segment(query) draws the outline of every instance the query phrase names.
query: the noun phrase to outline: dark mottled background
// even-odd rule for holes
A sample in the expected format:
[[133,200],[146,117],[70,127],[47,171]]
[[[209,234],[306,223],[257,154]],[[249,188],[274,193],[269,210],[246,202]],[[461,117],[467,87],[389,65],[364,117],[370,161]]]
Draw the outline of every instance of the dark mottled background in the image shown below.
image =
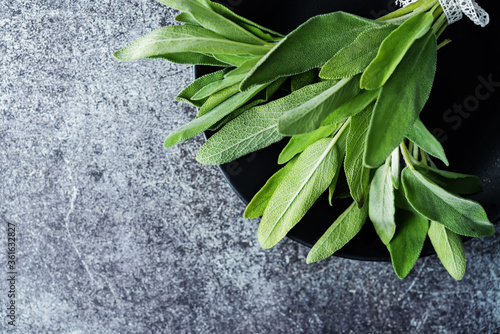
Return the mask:
[[307,249],[287,239],[271,250],[261,250],[256,239],[257,221],[241,219],[244,207],[215,167],[202,166],[193,159],[202,141],[201,137],[168,150],[161,146],[167,133],[192,118],[196,110],[172,99],[192,79],[192,67],[174,65],[158,60],[122,63],[112,59],[112,52],[153,29],[172,23],[175,12],[151,0],[55,1],[0,1],[0,240],[0,300],[2,304],[0,333],[10,329],[6,322],[6,222],[16,223],[18,236],[17,333],[440,333],[498,333],[500,329],[500,255],[499,234],[465,244],[469,270],[461,283],[450,278],[434,255],[420,260],[407,279],[399,281],[389,263],[370,263],[334,258],[312,265],[305,265]]

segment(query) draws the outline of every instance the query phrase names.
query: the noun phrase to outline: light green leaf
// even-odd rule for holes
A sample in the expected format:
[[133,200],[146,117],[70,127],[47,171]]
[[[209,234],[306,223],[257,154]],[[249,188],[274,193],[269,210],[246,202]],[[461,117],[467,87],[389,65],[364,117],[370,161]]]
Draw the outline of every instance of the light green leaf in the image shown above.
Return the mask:
[[353,202],[335,221],[314,245],[308,254],[306,262],[311,263],[322,260],[330,256],[347,244],[362,228],[367,218],[367,205],[360,209],[357,206],[356,202]]
[[483,189],[482,181],[477,176],[457,173],[441,170],[415,161],[413,164],[416,170],[420,172],[424,176],[439,186],[453,193],[464,194],[475,194]]
[[207,0],[158,0],[159,2],[176,9],[189,13],[194,20],[207,29],[227,38],[236,41],[253,44],[264,44],[265,42],[241,26],[237,23],[214,10],[215,8],[224,7],[219,4],[213,3]]
[[336,139],[330,139],[326,138],[318,141],[309,147],[299,156],[297,161],[290,171],[279,185],[273,195],[265,211],[259,226],[257,235],[261,246],[264,248],[270,248],[280,241],[300,220],[321,195],[328,187],[334,176],[338,161],[336,161],[337,154],[335,146]]
[[208,56],[203,54],[191,52],[183,52],[181,53],[174,53],[162,55],[148,57],[148,59],[164,59],[170,62],[180,64],[202,65],[213,66],[219,66],[224,67],[228,66],[228,64],[220,61],[211,56]]
[[241,55],[221,54],[212,54],[211,56],[220,61],[227,64],[238,67],[250,59],[251,59],[257,56],[245,55]]
[[440,223],[452,231],[458,234],[467,236],[478,237],[490,235],[494,233],[494,226],[489,220],[483,208],[476,202],[462,198],[447,191],[438,186],[420,173],[407,167],[402,172],[402,183],[406,198],[413,208],[428,219]]
[[253,89],[243,92],[239,92],[218,105],[209,112],[200,117],[199,117],[175,130],[165,139],[165,147],[169,147],[185,141],[206,130],[223,118],[243,105],[260,91],[268,85],[262,85],[251,88]]
[[431,221],[428,233],[429,238],[441,262],[451,276],[457,280],[461,280],[465,274],[466,264],[466,259],[461,237],[457,234],[449,230],[445,227],[437,222]]
[[400,159],[401,159],[400,154],[399,146],[392,152],[391,157],[391,174],[393,185],[395,189],[399,189],[400,181],[400,170],[401,172]]
[[193,96],[201,89],[205,86],[223,79],[225,74],[230,69],[222,69],[218,71],[207,74],[198,78],[185,88],[177,95],[176,100],[186,102],[191,104],[197,107],[201,107],[206,100],[198,101],[192,99]]
[[[230,86],[222,89],[203,100],[205,101],[199,110],[197,117],[198,118],[208,113],[215,108],[230,98],[240,93],[239,91],[238,84],[234,84]],[[192,99],[194,100],[194,95]]]
[[429,224],[428,220],[420,216],[404,210],[402,210],[397,212],[396,219],[398,223],[395,235],[387,247],[390,253],[392,263],[397,276],[401,279],[405,278],[414,266],[419,257],[423,247],[427,234],[429,228]]
[[259,217],[263,215],[266,208],[270,200],[276,189],[281,182],[291,169],[297,160],[297,157],[288,162],[288,163],[277,172],[271,176],[265,184],[257,193],[252,199],[246,208],[244,214],[244,218],[251,219]]
[[429,154],[439,159],[447,166],[449,166],[449,163],[446,157],[445,152],[440,142],[432,135],[419,118],[418,117],[408,133],[406,137]]
[[175,18],[176,21],[178,22],[191,24],[195,25],[199,25],[199,24],[193,16],[193,15],[188,12],[180,12]]
[[284,164],[298,154],[304,151],[308,147],[312,144],[321,139],[323,139],[329,136],[337,130],[340,125],[341,124],[333,126],[331,125],[322,127],[312,132],[299,135],[292,136],[289,141],[285,147],[281,152],[278,158],[278,164]]
[[350,44],[346,46],[336,53],[322,68],[319,76],[324,79],[340,79],[349,77],[363,72],[370,63],[376,56],[381,43],[397,26],[390,24],[375,26],[364,31]]
[[403,23],[388,36],[381,44],[377,55],[362,74],[360,85],[361,88],[370,90],[382,87],[390,77],[394,71],[414,42],[426,34],[429,30],[434,20],[432,13],[428,12],[418,14],[410,18]]
[[278,131],[278,121],[280,117],[287,110],[282,108],[287,103],[282,100],[277,100],[272,102],[252,108],[228,123],[205,142],[198,152],[197,156],[197,160],[202,163],[209,164],[222,164],[236,159],[244,155],[266,147],[285,138]]
[[369,186],[369,182],[370,170],[363,165],[363,154],[365,146],[366,133],[373,108],[373,105],[366,108],[360,113],[352,117],[346,144],[346,155],[344,165],[344,169],[352,198],[357,202],[359,207],[363,206],[367,197]]
[[296,108],[289,111],[282,116],[279,122],[279,131],[285,135],[294,135],[306,133],[316,130],[332,111],[339,107],[355,95],[359,93],[359,89],[358,78],[343,79],[327,90],[308,100]]
[[[338,152],[338,160],[337,169],[334,177],[328,188],[328,193],[329,191],[328,197],[329,205],[333,207],[333,198],[337,185],[340,176],[343,172],[343,163],[346,152],[346,145],[347,137],[349,132],[350,124],[348,124],[343,130],[343,131],[340,135],[336,145]],[[343,176],[345,177],[345,173]]]
[[384,244],[387,246],[392,239],[396,230],[395,213],[395,198],[390,165],[388,160],[384,165],[378,168],[372,181],[370,186],[369,201],[369,215],[376,232]]
[[[321,66],[343,47],[353,41],[363,31],[381,23],[343,12],[336,12],[330,14],[320,15],[313,17],[297,28],[280,41],[257,65],[242,83],[240,89],[245,90],[254,85],[272,81],[280,77],[285,77],[305,72],[314,68]],[[331,34],[335,34],[334,39]]]
[[380,166],[391,153],[404,139],[423,108],[429,96],[432,87],[436,66],[436,39],[431,30],[427,35],[415,42],[387,82],[381,90],[374,109],[367,136],[364,160],[365,165],[372,168]]
[[116,58],[123,61],[129,61],[156,56],[164,56],[170,54],[177,54],[186,52],[190,53],[215,54],[248,55],[264,55],[271,49],[267,46],[259,45],[252,45],[226,39],[218,34],[199,26],[189,24],[177,26],[169,26],[158,29],[144,36],[113,54]]

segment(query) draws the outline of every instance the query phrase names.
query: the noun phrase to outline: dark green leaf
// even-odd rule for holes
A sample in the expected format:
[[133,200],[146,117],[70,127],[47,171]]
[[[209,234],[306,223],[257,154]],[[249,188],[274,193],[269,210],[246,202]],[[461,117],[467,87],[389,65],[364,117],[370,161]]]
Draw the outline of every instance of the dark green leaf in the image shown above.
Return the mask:
[[346,156],[344,164],[344,169],[352,198],[357,202],[360,208],[364,205],[368,193],[370,170],[363,165],[363,155],[365,144],[367,126],[369,123],[373,106],[370,106],[360,113],[352,117],[346,144]]
[[392,240],[387,246],[391,256],[391,260],[395,271],[399,278],[405,278],[414,266],[419,257],[423,247],[427,234],[429,228],[429,224],[428,220],[418,215],[416,215],[408,211],[401,210],[397,212],[396,218],[398,222],[396,232]]
[[450,165],[447,159],[443,148],[440,142],[432,135],[419,118],[417,118],[406,137],[419,147],[429,154],[441,160],[446,166]]
[[362,75],[360,84],[362,89],[377,89],[383,86],[390,77],[407,52],[415,41],[425,35],[429,30],[434,20],[432,13],[428,12],[418,14],[410,18],[400,25],[400,26],[387,36],[380,46],[377,56],[373,60],[368,66]]
[[430,32],[427,35],[415,42],[387,82],[381,90],[374,109],[367,136],[366,147],[364,162],[368,167],[375,168],[382,164],[391,153],[403,140],[423,108],[429,96],[431,90],[436,67],[436,39],[434,33]]
[[[305,72],[314,68],[321,66],[343,47],[353,41],[363,31],[380,23],[362,18],[351,14],[339,12],[315,16],[297,28],[280,41],[257,65],[242,83],[241,89],[245,90],[254,85],[272,81],[279,77],[285,77]],[[334,39],[331,34],[335,34]]]
[[420,173],[407,167],[402,172],[402,183],[406,198],[415,210],[430,220],[438,222],[457,234],[468,236],[478,237],[490,235],[494,233],[494,226],[489,220],[483,208],[476,202],[462,198],[447,191],[438,186]]

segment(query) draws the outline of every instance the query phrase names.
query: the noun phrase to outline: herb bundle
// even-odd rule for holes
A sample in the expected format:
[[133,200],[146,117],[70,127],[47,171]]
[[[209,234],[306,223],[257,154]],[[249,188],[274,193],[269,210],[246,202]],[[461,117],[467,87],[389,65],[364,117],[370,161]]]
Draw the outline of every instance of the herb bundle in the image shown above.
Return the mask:
[[162,58],[175,63],[216,66],[222,68],[197,79],[183,90],[176,98],[200,108],[194,120],[171,133],[165,141],[165,146],[173,146],[208,130],[216,131],[199,150],[196,160],[208,164],[223,164],[287,138],[288,142],[277,160],[283,167],[270,178],[248,205],[244,214],[246,218],[262,217],[257,235],[262,248],[274,247],[293,228],[325,192],[329,199],[351,197],[353,202],[334,222],[308,253],[307,262],[315,262],[331,256],[358,233],[369,218],[382,242],[387,246],[397,276],[403,278],[408,274],[419,257],[427,235],[441,261],[452,277],[461,280],[465,271],[465,255],[460,236],[479,237],[494,234],[494,228],[480,204],[459,196],[480,192],[482,184],[479,178],[437,168],[434,158],[449,166],[442,147],[418,117],[430,94],[436,69],[437,51],[450,41],[437,42],[447,25],[446,16],[438,0],[420,0],[375,21],[343,12],[315,16],[285,36],[237,15],[222,5],[206,0],[158,0],[182,12],[175,19],[183,24],[158,29],[115,53],[117,59],[129,61],[145,58]]

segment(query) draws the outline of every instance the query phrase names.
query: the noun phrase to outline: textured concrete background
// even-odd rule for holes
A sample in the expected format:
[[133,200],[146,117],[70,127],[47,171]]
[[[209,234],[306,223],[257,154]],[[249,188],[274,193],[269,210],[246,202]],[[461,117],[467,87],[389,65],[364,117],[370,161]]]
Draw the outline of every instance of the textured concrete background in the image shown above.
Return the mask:
[[498,333],[500,329],[500,246],[497,235],[465,244],[469,267],[463,282],[451,280],[435,256],[421,259],[406,280],[398,280],[389,263],[367,263],[335,258],[312,265],[305,265],[307,249],[287,239],[271,250],[261,250],[256,240],[257,222],[241,219],[244,207],[214,167],[201,166],[194,159],[201,137],[167,151],[161,146],[167,133],[194,117],[195,110],[172,99],[191,79],[192,67],[169,64],[161,60],[120,63],[112,58],[112,52],[155,28],[172,23],[175,12],[151,0],[39,1],[0,1],[0,227],[0,269],[1,333],[10,329],[6,322],[6,222],[16,223],[18,236],[17,333],[389,333],[412,332],[431,333]]

